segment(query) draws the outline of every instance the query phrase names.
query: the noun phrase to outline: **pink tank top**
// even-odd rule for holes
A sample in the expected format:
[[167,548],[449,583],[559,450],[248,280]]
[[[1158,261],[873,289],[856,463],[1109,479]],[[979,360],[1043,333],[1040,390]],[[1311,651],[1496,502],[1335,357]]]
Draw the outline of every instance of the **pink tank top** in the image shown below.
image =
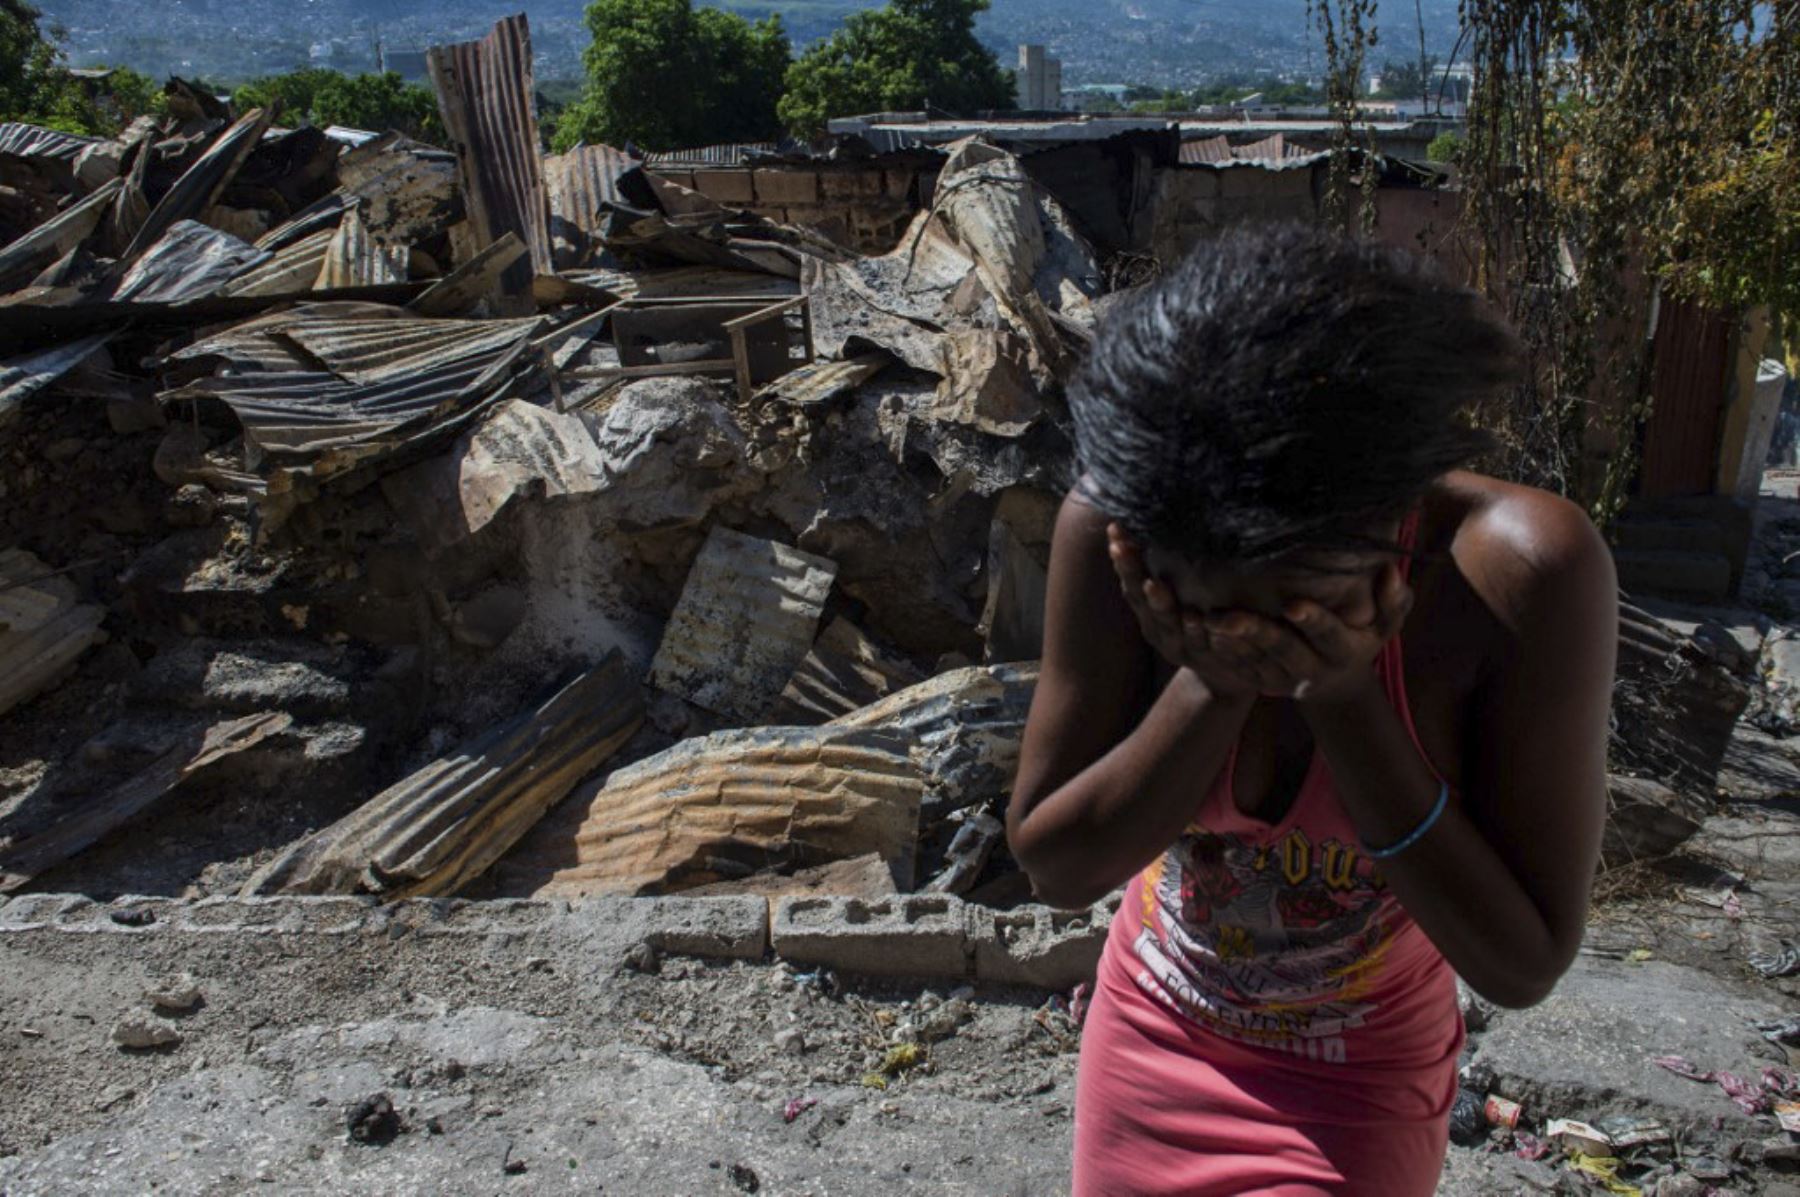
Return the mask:
[[[1272,825],[1240,811],[1233,799],[1235,751],[1195,821],[1169,850],[1131,882],[1107,949],[1146,995],[1189,1022],[1233,1041],[1307,1061],[1381,1071],[1440,1067],[1461,1043],[1453,976],[1445,960],[1387,889],[1378,866],[1365,855],[1324,760],[1316,751],[1297,796],[1281,821]],[[1397,638],[1384,647],[1375,664],[1387,694],[1419,746],[1406,698],[1401,644]],[[1402,544],[1410,546],[1417,517],[1402,528]]]

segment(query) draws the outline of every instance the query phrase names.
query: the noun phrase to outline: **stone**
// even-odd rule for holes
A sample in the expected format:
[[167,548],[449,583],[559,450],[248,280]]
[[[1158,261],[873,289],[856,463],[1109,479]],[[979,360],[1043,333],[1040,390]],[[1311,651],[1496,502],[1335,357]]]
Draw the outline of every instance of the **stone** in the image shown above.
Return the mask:
[[112,1033],[112,1039],[119,1047],[129,1050],[147,1050],[177,1046],[182,1040],[181,1034],[172,1027],[137,1017],[124,1019],[116,1025]]
[[806,1050],[806,1043],[802,1031],[798,1028],[787,1028],[775,1034],[773,1038],[774,1045],[777,1049],[785,1054],[794,1055],[802,1055]]
[[770,924],[770,942],[778,955],[794,963],[823,965],[839,971],[860,974],[962,978],[970,973],[971,926],[984,919],[987,913],[946,895],[909,895],[875,902],[825,897],[789,897],[776,902]]
[[1761,1040],[1749,1024],[1781,1013],[1769,999],[1709,975],[1658,960],[1634,963],[1581,955],[1548,998],[1534,1008],[1503,1011],[1484,1034],[1472,1059],[1495,1069],[1498,1091],[1528,1107],[1572,1118],[1600,1116],[1627,1102],[1658,1109],[1673,1128],[1681,1118],[1697,1124],[1719,1117],[1742,1126],[1744,1117],[1716,1086],[1687,1080],[1652,1063],[1654,1056],[1680,1054],[1704,1069],[1725,1069],[1753,1077],[1761,1061]]
[[170,979],[146,989],[145,997],[157,1011],[184,1012],[192,1010],[203,1002],[203,993],[195,979],[190,974],[183,974],[176,978]]
[[687,897],[678,895],[632,900],[647,908],[648,942],[662,953],[710,958],[758,959],[764,955],[769,942],[769,910],[767,900],[754,896]]
[[211,489],[197,483],[187,483],[178,488],[164,505],[164,521],[172,527],[183,528],[198,528],[210,525],[217,516],[217,501]]

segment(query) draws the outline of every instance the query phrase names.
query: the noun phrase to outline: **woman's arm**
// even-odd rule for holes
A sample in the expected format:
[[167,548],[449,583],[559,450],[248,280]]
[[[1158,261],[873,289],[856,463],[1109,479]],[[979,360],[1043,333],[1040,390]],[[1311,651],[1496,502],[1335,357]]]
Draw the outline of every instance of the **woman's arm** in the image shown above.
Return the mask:
[[1106,517],[1073,494],[1063,504],[1054,534],[1048,580],[1043,666],[1024,734],[1020,767],[1007,819],[1009,844],[1042,901],[1071,908],[1096,902],[1155,858],[1190,824],[1235,741],[1253,702],[1252,698],[1218,699],[1191,669],[1179,668],[1158,694],[1155,684],[1155,656],[1140,630],[1140,614],[1126,598],[1109,553]]
[[[1464,791],[1420,841],[1380,865],[1395,895],[1463,978],[1483,996],[1508,1007],[1541,1001],[1573,960],[1582,936],[1604,817],[1606,739],[1616,648],[1617,591],[1610,553],[1584,512],[1548,495],[1511,497],[1485,516],[1464,572],[1504,628],[1504,647],[1469,714]],[[1378,685],[1353,692],[1301,703],[1364,843],[1379,847],[1397,842],[1429,814],[1439,787]]]

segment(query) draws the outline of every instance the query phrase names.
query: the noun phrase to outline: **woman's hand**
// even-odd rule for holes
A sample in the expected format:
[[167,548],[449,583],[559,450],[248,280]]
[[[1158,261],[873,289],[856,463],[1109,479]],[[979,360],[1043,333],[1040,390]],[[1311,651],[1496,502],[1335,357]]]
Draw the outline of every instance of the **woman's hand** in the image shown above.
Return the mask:
[[1280,685],[1281,679],[1251,654],[1234,661],[1214,651],[1203,616],[1194,611],[1183,611],[1175,594],[1166,584],[1147,574],[1141,548],[1115,523],[1108,526],[1109,552],[1125,598],[1137,618],[1144,640],[1176,669],[1186,668],[1198,676],[1214,696],[1223,699],[1254,698],[1271,685]]
[[1258,666],[1260,677],[1275,679],[1274,685],[1260,693],[1314,703],[1326,703],[1353,696],[1374,681],[1370,666],[1384,644],[1401,630],[1414,598],[1396,563],[1387,563],[1375,585],[1376,617],[1366,626],[1349,625],[1316,601],[1298,600],[1288,605],[1281,622],[1248,612],[1230,612],[1204,622],[1212,650],[1241,667],[1249,663]]

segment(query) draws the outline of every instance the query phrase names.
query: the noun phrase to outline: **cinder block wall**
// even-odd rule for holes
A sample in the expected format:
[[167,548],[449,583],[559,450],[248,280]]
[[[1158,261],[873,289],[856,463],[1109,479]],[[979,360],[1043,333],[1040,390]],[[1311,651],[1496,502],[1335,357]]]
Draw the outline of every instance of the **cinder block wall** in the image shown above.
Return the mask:
[[936,177],[933,171],[887,168],[878,165],[782,166],[746,168],[658,168],[656,173],[729,207],[745,209],[768,218],[813,229],[850,248],[874,255],[895,248],[915,213],[929,200]]

